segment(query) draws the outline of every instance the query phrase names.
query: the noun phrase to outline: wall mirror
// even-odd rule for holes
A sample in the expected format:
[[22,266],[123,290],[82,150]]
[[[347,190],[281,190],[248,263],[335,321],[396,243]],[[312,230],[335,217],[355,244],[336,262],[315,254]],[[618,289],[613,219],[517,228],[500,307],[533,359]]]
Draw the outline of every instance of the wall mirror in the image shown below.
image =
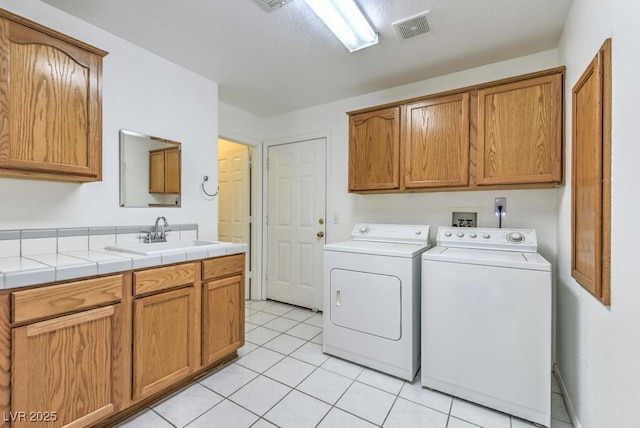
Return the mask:
[[126,130],[120,130],[120,207],[180,207],[181,203],[181,143]]

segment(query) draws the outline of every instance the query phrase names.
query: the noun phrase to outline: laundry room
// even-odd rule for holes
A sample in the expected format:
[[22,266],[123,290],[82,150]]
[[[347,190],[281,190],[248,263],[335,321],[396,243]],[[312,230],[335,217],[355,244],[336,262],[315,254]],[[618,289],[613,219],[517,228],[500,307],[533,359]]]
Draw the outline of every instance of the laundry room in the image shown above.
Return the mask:
[[[640,210],[636,104],[639,97],[640,4],[623,0],[455,1],[301,0],[167,1],[2,0],[0,12],[0,195],[0,426],[159,427],[211,426],[507,428],[633,428],[640,424],[640,338],[633,327],[640,324],[640,266],[633,256],[640,234],[628,221]],[[321,3],[354,3],[371,28],[366,45],[355,47],[337,38],[316,8]],[[403,25],[418,37],[401,41]],[[30,142],[50,138],[44,146]]]

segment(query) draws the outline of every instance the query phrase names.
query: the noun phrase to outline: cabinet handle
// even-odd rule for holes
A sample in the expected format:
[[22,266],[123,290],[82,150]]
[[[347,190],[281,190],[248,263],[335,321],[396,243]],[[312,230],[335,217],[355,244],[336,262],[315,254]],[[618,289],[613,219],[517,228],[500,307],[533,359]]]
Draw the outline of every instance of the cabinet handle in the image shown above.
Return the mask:
[[340,289],[336,289],[336,306],[341,306],[341,291]]

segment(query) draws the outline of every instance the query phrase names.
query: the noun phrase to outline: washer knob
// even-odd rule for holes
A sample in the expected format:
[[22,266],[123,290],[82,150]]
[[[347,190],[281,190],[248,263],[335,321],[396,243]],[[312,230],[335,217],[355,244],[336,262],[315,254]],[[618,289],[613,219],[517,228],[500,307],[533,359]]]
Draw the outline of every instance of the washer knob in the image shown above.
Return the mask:
[[450,231],[446,231],[445,233],[444,231],[444,235],[447,237],[451,237],[452,233]]
[[515,243],[519,243],[523,241],[524,240],[524,236],[520,233],[516,232],[513,232],[508,235],[508,240]]
[[415,232],[416,235],[421,235],[422,233],[423,232],[419,229],[418,228]]
[[482,235],[484,239],[488,239],[490,238],[490,234],[488,233],[483,233],[483,235]]
[[457,235],[460,239],[461,238],[464,236],[464,233],[462,232],[458,232]]
[[477,234],[475,233],[471,233],[469,236],[472,238],[476,238],[477,236]]
[[362,226],[361,228],[360,226],[359,232],[362,234],[364,234],[368,232],[369,231],[369,227],[367,226]]

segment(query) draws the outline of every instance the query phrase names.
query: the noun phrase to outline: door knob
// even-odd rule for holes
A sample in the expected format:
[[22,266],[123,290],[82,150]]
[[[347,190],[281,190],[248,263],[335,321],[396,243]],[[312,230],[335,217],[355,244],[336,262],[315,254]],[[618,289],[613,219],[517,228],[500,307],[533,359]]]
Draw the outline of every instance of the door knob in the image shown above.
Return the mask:
[[323,231],[319,231],[318,233],[317,231],[317,236],[318,238],[322,238],[324,237],[324,233]]

